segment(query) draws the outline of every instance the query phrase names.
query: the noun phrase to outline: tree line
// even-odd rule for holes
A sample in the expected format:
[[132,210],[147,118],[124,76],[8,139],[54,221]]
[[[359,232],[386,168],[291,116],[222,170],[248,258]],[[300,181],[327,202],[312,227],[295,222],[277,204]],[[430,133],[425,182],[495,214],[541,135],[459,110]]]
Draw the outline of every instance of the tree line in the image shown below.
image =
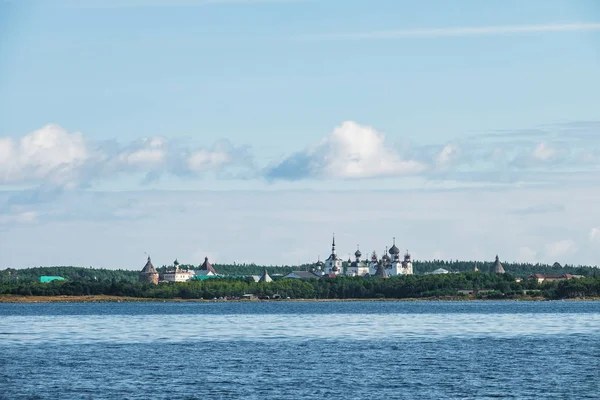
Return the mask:
[[[119,270],[66,266],[55,266],[53,267],[38,267],[22,269],[8,268],[0,271],[0,283],[15,282],[31,282],[39,280],[39,276],[61,276],[70,281],[76,280],[81,281],[123,281],[132,283],[137,281],[142,266],[137,270]],[[588,277],[600,277],[600,269],[592,266],[578,266],[554,264],[504,263],[504,268],[507,272],[516,277],[526,277],[535,273],[548,274],[567,274],[580,275]],[[261,275],[265,269],[272,275],[284,275],[297,270],[308,271],[315,267],[312,263],[295,266],[286,265],[282,266],[270,266],[251,264],[237,264],[214,264],[213,266],[219,274],[236,276]],[[481,272],[492,272],[493,262],[459,261],[445,261],[441,260],[423,261],[413,261],[413,270],[416,275],[424,274],[442,268],[452,272],[471,272],[476,265]],[[199,265],[184,264],[179,267],[185,269],[199,269]],[[163,274],[169,267],[164,265],[156,269]],[[344,261],[344,269],[348,263]]]
[[395,276],[388,279],[339,276],[335,278],[327,278],[306,280],[292,279],[277,279],[272,282],[256,282],[251,278],[223,278],[177,283],[147,284],[115,279],[107,280],[87,280],[55,281],[50,283],[28,282],[0,282],[0,294],[45,296],[106,295],[161,299],[209,299],[231,297],[240,297],[246,294],[253,294],[257,296],[269,296],[278,295],[283,298],[300,299],[362,299],[385,298],[393,299],[414,298],[431,298],[447,296],[457,296],[457,290],[474,290],[475,296],[490,298],[511,298],[520,297],[525,294],[544,297],[550,299],[593,297],[600,297],[600,278],[584,278],[538,284],[536,279],[527,279],[517,282],[511,274],[491,274],[474,272],[452,274]]

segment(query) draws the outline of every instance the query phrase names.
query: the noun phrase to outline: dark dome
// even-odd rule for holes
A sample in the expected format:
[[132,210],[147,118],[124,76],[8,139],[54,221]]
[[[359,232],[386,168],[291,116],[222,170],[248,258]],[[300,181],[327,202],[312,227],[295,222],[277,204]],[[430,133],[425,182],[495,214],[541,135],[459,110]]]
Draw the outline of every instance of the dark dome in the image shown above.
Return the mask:
[[389,250],[389,254],[396,255],[400,254],[400,251],[398,247],[394,244],[393,245]]
[[388,261],[390,259],[388,255],[386,254],[385,253],[382,257],[382,260],[384,260]]
[[357,250],[354,254],[357,258],[362,256],[362,252],[361,254],[360,250],[357,249]]
[[332,269],[332,271],[336,272],[340,270],[339,269],[338,267],[334,265]]

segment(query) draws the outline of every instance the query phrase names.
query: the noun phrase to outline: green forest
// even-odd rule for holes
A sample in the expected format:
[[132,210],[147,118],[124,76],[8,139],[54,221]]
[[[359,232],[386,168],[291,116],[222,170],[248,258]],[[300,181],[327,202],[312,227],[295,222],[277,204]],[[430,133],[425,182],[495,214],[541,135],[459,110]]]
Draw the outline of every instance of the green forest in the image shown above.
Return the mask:
[[126,280],[109,279],[103,280],[74,280],[40,283],[35,281],[23,282],[0,282],[0,295],[50,296],[65,295],[106,295],[164,299],[196,299],[237,298],[249,293],[258,296],[279,296],[292,299],[378,299],[429,298],[450,296],[457,297],[457,290],[473,289],[477,298],[520,298],[524,296],[543,297],[549,299],[592,297],[600,297],[600,278],[594,277],[538,284],[535,279],[516,282],[512,274],[492,274],[476,272],[466,272],[453,274],[396,276],[388,279],[339,276],[335,278],[327,278],[306,280],[290,279],[278,279],[268,283],[257,283],[251,278],[222,278],[180,283],[143,284]]
[[[31,282],[38,281],[40,276],[61,276],[70,281],[120,281],[132,283],[138,281],[138,273],[144,265],[137,270],[125,270],[101,269],[89,267],[58,266],[54,267],[38,267],[22,269],[16,269],[8,268],[0,271],[0,283]],[[526,277],[534,273],[551,274],[565,274],[582,275],[588,277],[600,276],[600,269],[590,266],[575,266],[555,264],[551,265],[545,264],[503,263],[504,269],[514,277]],[[307,271],[315,266],[311,264],[305,264],[297,266],[265,266],[253,264],[214,264],[213,266],[220,275],[261,275],[265,268],[272,276],[285,275],[293,271],[302,270]],[[493,262],[459,261],[444,261],[440,260],[422,261],[413,261],[413,268],[415,275],[421,275],[439,268],[445,269],[451,272],[471,272],[476,265],[481,272],[491,272]],[[200,266],[185,264],[179,267],[185,269],[198,269]],[[166,270],[168,266],[161,266],[156,269],[161,273]],[[345,268],[347,263],[343,263]]]
[[[582,266],[504,263],[506,274],[491,274],[492,262],[456,261],[413,261],[415,275],[392,277],[388,279],[353,277],[343,277],[307,280],[281,279],[283,275],[295,270],[310,270],[313,266],[309,264],[297,266],[263,266],[252,264],[214,264],[217,273],[226,277],[182,283],[164,283],[156,285],[138,283],[138,271],[102,269],[87,267],[39,267],[23,269],[6,269],[0,271],[0,294],[25,295],[106,295],[154,298],[211,299],[225,297],[239,297],[245,294],[253,294],[259,296],[271,296],[276,294],[284,298],[299,299],[396,298],[426,298],[444,296],[457,296],[458,290],[474,290],[477,297],[504,298],[527,295],[540,296],[551,299],[600,296],[600,271],[597,267]],[[538,284],[536,280],[525,279],[533,273],[582,275],[586,278]],[[265,268],[274,279],[272,283],[256,283],[249,275],[260,275]],[[62,276],[67,280],[48,283],[39,283],[39,276]],[[426,274],[440,267],[455,273],[436,275]],[[179,265],[184,269],[198,269],[193,265]],[[516,277],[526,278],[520,283],[514,281]],[[157,269],[164,273],[166,265]],[[476,265],[480,272],[472,272]],[[228,274],[239,278],[227,278]]]

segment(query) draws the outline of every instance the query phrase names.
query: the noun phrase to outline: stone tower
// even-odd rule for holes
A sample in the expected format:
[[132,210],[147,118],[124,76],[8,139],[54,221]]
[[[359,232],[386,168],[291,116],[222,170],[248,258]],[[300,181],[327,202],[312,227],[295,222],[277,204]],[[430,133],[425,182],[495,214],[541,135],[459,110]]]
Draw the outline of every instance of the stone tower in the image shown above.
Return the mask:
[[500,263],[498,255],[496,255],[495,261],[492,268],[493,273],[502,274],[506,273],[505,272],[505,271],[501,263]]
[[147,262],[143,269],[140,271],[139,278],[140,283],[149,283],[158,284],[159,276],[158,272],[153,265],[151,261],[150,256],[148,256]]

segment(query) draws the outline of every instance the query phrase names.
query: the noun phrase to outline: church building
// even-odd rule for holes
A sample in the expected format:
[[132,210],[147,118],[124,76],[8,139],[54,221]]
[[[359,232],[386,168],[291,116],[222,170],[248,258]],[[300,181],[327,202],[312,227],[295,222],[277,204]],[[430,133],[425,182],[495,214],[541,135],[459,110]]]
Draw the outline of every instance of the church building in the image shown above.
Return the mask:
[[411,257],[407,250],[403,258],[400,255],[400,251],[395,242],[395,238],[393,238],[393,244],[391,248],[386,247],[381,259],[378,259],[376,252],[373,250],[370,260],[361,260],[362,254],[358,248],[355,253],[355,262],[349,258],[346,269],[344,273],[342,260],[337,254],[336,249],[335,236],[332,243],[332,250],[330,255],[323,265],[319,261],[315,266],[314,273],[321,276],[322,275],[334,276],[342,274],[348,276],[382,276],[413,275],[413,269]]
[[334,235],[332,243],[332,247],[330,256],[325,261],[323,270],[324,274],[331,275],[338,275],[343,273],[342,269],[343,263],[341,258],[337,255],[336,250],[335,237]]

